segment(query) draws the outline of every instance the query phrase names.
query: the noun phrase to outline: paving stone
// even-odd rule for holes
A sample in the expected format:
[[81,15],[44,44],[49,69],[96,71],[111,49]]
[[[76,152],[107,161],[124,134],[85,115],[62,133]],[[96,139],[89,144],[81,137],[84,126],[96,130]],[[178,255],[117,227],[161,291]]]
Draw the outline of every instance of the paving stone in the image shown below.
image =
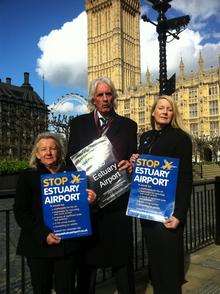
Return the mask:
[[206,282],[202,287],[198,289],[198,294],[220,294],[220,289],[219,285],[215,284],[212,280],[210,280]]
[[202,266],[211,268],[220,270],[220,261],[210,259],[206,259],[202,264]]

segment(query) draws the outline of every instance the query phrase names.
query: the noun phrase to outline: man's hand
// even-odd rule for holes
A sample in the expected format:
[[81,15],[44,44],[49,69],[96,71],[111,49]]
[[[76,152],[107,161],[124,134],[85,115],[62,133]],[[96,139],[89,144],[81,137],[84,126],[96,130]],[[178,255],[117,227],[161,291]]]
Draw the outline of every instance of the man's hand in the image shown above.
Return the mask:
[[172,217],[165,221],[164,224],[167,229],[176,229],[180,222],[176,217],[172,216]]
[[48,245],[59,244],[61,240],[61,238],[52,233],[51,233],[47,236],[46,240]]
[[132,165],[133,167],[136,161],[139,157],[139,155],[137,152],[136,154],[132,154],[131,158],[130,156],[130,161]]
[[132,167],[131,163],[127,160],[122,160],[118,163],[118,167],[119,171],[123,170],[127,170],[130,174],[132,171]]
[[87,189],[87,193],[88,195],[87,200],[88,198],[89,203],[93,203],[95,201],[96,197],[96,193],[92,190],[91,189]]

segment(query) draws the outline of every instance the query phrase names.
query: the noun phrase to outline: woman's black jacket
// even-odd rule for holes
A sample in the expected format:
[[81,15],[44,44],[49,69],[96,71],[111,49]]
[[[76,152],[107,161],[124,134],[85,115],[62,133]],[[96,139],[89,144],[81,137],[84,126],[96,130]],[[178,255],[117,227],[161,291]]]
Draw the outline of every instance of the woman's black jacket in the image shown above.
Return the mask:
[[79,239],[70,239],[62,240],[60,244],[56,245],[48,245],[46,242],[46,238],[51,231],[44,223],[43,219],[41,199],[40,178],[41,174],[48,173],[50,172],[43,166],[39,166],[39,169],[28,169],[21,173],[18,180],[14,205],[14,214],[17,222],[21,229],[20,235],[17,248],[17,254],[30,257],[60,257],[71,253],[80,248]]
[[189,135],[180,129],[174,128],[169,126],[159,131],[153,130],[143,133],[140,139],[139,154],[144,154],[142,153],[148,154],[178,158],[180,159],[179,170],[177,182],[176,197],[175,202],[175,206],[173,215],[182,222],[184,223],[187,215],[187,211],[189,207],[192,185],[192,143]]

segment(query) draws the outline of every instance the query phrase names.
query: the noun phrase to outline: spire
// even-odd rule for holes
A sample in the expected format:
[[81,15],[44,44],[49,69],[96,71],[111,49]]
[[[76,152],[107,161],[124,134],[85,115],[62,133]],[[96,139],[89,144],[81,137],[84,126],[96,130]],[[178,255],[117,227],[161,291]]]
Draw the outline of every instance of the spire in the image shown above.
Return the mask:
[[151,86],[152,83],[151,78],[151,74],[148,67],[147,66],[146,77],[146,82],[147,86]]
[[204,70],[204,62],[201,51],[200,51],[199,55],[198,64],[199,68],[199,72],[202,73]]
[[220,78],[220,53],[218,56],[218,74]]
[[43,90],[42,88],[43,92],[43,94],[42,92],[43,96],[43,101],[45,101],[45,78],[43,73],[42,78],[42,86]]
[[183,77],[184,75],[184,73],[185,65],[184,65],[182,57],[181,58],[179,66],[179,75]]

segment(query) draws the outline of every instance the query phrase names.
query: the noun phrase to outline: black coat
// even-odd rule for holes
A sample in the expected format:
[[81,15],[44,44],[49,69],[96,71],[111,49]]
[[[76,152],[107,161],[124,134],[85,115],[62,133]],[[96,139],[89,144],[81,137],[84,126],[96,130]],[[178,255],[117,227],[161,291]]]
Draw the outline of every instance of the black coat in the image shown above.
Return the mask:
[[143,220],[141,221],[143,232],[145,236],[147,245],[152,282],[158,293],[180,293],[176,291],[184,281],[184,260],[183,237],[183,225],[186,220],[187,212],[189,206],[192,186],[192,145],[190,137],[186,133],[179,129],[169,126],[160,131],[153,130],[142,134],[140,141],[139,153],[145,153],[154,155],[172,157],[180,159],[179,170],[177,181],[177,186],[174,211],[173,215],[180,220],[179,226],[173,230],[166,229],[164,225],[159,222]]
[[47,169],[41,166],[37,169],[28,169],[21,173],[18,180],[14,205],[14,214],[17,222],[21,229],[20,235],[17,247],[17,254],[29,257],[60,257],[68,254],[80,248],[79,239],[75,240],[71,239],[62,240],[60,244],[56,245],[47,245],[46,239],[51,230],[45,226],[43,219],[40,184],[40,175],[44,173],[50,173]]
[[[131,218],[125,216],[128,198],[128,192],[98,211],[92,213],[93,225],[93,235],[87,247],[86,263],[97,266],[112,266],[126,264],[132,253],[132,231]],[[137,136],[137,124],[133,121],[131,119],[120,116],[115,113],[112,123],[106,133],[106,135],[112,144],[118,161],[125,159],[129,159],[132,153],[136,152]],[[88,114],[82,115],[72,120],[70,126],[70,137],[68,147],[68,157],[77,152],[101,136],[98,127],[95,122],[94,116],[94,112]]]
[[190,199],[192,186],[192,143],[190,137],[184,132],[181,129],[173,128],[169,126],[163,130],[159,131],[153,130],[143,133],[140,139],[139,153],[149,153],[153,155],[172,157],[180,159],[178,179],[177,180],[177,186],[175,203],[174,216],[180,220],[180,221],[185,222],[186,217],[188,208],[190,203]]

